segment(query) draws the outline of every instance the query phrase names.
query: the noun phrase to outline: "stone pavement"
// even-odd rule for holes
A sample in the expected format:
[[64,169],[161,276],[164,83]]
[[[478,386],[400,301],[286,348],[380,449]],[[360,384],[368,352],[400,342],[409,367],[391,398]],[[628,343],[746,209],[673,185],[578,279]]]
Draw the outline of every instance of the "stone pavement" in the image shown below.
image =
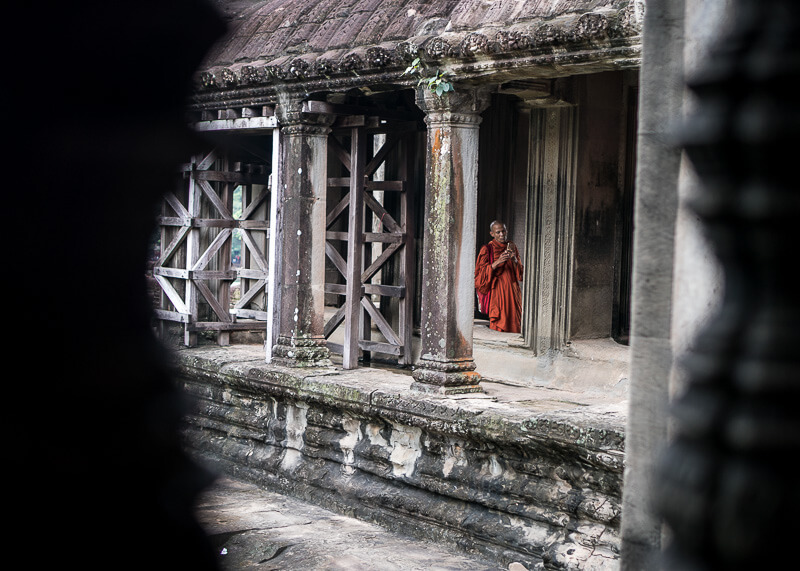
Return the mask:
[[[281,570],[432,571],[499,571],[503,569],[477,556],[471,557],[445,547],[388,531],[377,525],[340,515],[297,499],[262,489],[254,485],[222,476],[201,496],[196,513],[217,552],[222,571],[258,570],[263,571]],[[511,571],[524,571],[524,566],[511,564]]]

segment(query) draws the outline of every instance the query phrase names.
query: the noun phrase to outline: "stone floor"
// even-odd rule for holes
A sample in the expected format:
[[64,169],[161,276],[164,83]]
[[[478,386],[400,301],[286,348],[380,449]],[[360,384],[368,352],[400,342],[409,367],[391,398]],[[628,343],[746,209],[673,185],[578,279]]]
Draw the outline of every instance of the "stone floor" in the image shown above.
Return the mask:
[[[200,497],[196,512],[217,553],[222,571],[271,570],[444,571],[466,570],[475,571],[494,571],[502,569],[478,556],[472,557],[440,545],[423,541],[385,530],[380,526],[343,516],[287,496],[261,489],[252,484],[222,477]],[[517,563],[508,569],[523,571],[524,567]]]

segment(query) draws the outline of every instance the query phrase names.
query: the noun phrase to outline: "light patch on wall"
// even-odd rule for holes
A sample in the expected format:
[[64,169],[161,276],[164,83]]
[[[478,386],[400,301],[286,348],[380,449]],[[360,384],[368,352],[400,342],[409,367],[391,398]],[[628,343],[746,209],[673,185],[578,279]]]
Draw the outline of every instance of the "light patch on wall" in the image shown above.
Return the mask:
[[455,443],[447,447],[445,454],[445,458],[442,471],[445,478],[449,477],[450,474],[455,466],[466,467],[468,464],[463,448],[459,443]]
[[367,423],[365,431],[370,441],[370,444],[387,448],[389,447],[389,443],[386,440],[381,433],[382,425]]
[[342,427],[347,432],[346,436],[339,440],[339,445],[343,455],[343,464],[342,471],[347,475],[351,475],[355,473],[354,462],[355,458],[354,449],[357,444],[362,438],[362,434],[359,420],[354,418],[344,417],[342,421]]
[[304,436],[307,425],[307,417],[308,405],[304,403],[298,403],[295,405],[291,404],[286,406],[286,438],[283,443],[285,450],[284,457],[281,464],[282,470],[292,470],[300,461],[302,457],[302,451],[304,447]]
[[411,477],[414,471],[416,462],[422,453],[420,443],[421,433],[421,429],[393,423],[393,429],[390,438],[390,443],[392,450],[390,457],[393,467],[393,472],[395,476],[406,477]]

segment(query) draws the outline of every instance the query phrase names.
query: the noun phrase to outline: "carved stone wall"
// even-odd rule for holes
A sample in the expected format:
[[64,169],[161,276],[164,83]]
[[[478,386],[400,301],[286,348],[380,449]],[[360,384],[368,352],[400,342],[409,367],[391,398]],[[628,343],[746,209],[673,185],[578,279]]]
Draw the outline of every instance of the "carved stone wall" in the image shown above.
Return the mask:
[[618,560],[623,438],[618,426],[583,422],[577,417],[554,413],[521,414],[508,410],[479,412],[463,402],[409,394],[409,377],[394,375],[400,382],[382,377],[377,389],[374,370],[349,371],[346,380],[318,371],[267,367],[257,360],[245,361],[221,349],[203,352],[188,350],[181,352],[180,371],[183,387],[198,400],[188,422],[185,439],[193,453],[221,471],[396,530],[453,545],[494,558],[503,567],[516,560],[532,569],[612,569]]

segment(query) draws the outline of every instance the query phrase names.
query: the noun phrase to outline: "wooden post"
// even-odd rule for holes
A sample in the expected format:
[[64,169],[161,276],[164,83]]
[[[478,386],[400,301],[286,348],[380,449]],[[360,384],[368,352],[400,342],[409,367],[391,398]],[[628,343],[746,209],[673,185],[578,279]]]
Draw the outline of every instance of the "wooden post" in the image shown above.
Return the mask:
[[358,367],[359,341],[361,336],[360,325],[362,285],[361,278],[363,262],[363,234],[364,202],[363,197],[366,144],[366,131],[362,128],[356,127],[351,129],[351,147],[349,217],[349,238],[347,246],[347,260],[345,326],[345,336],[343,358],[343,369],[352,369]]

